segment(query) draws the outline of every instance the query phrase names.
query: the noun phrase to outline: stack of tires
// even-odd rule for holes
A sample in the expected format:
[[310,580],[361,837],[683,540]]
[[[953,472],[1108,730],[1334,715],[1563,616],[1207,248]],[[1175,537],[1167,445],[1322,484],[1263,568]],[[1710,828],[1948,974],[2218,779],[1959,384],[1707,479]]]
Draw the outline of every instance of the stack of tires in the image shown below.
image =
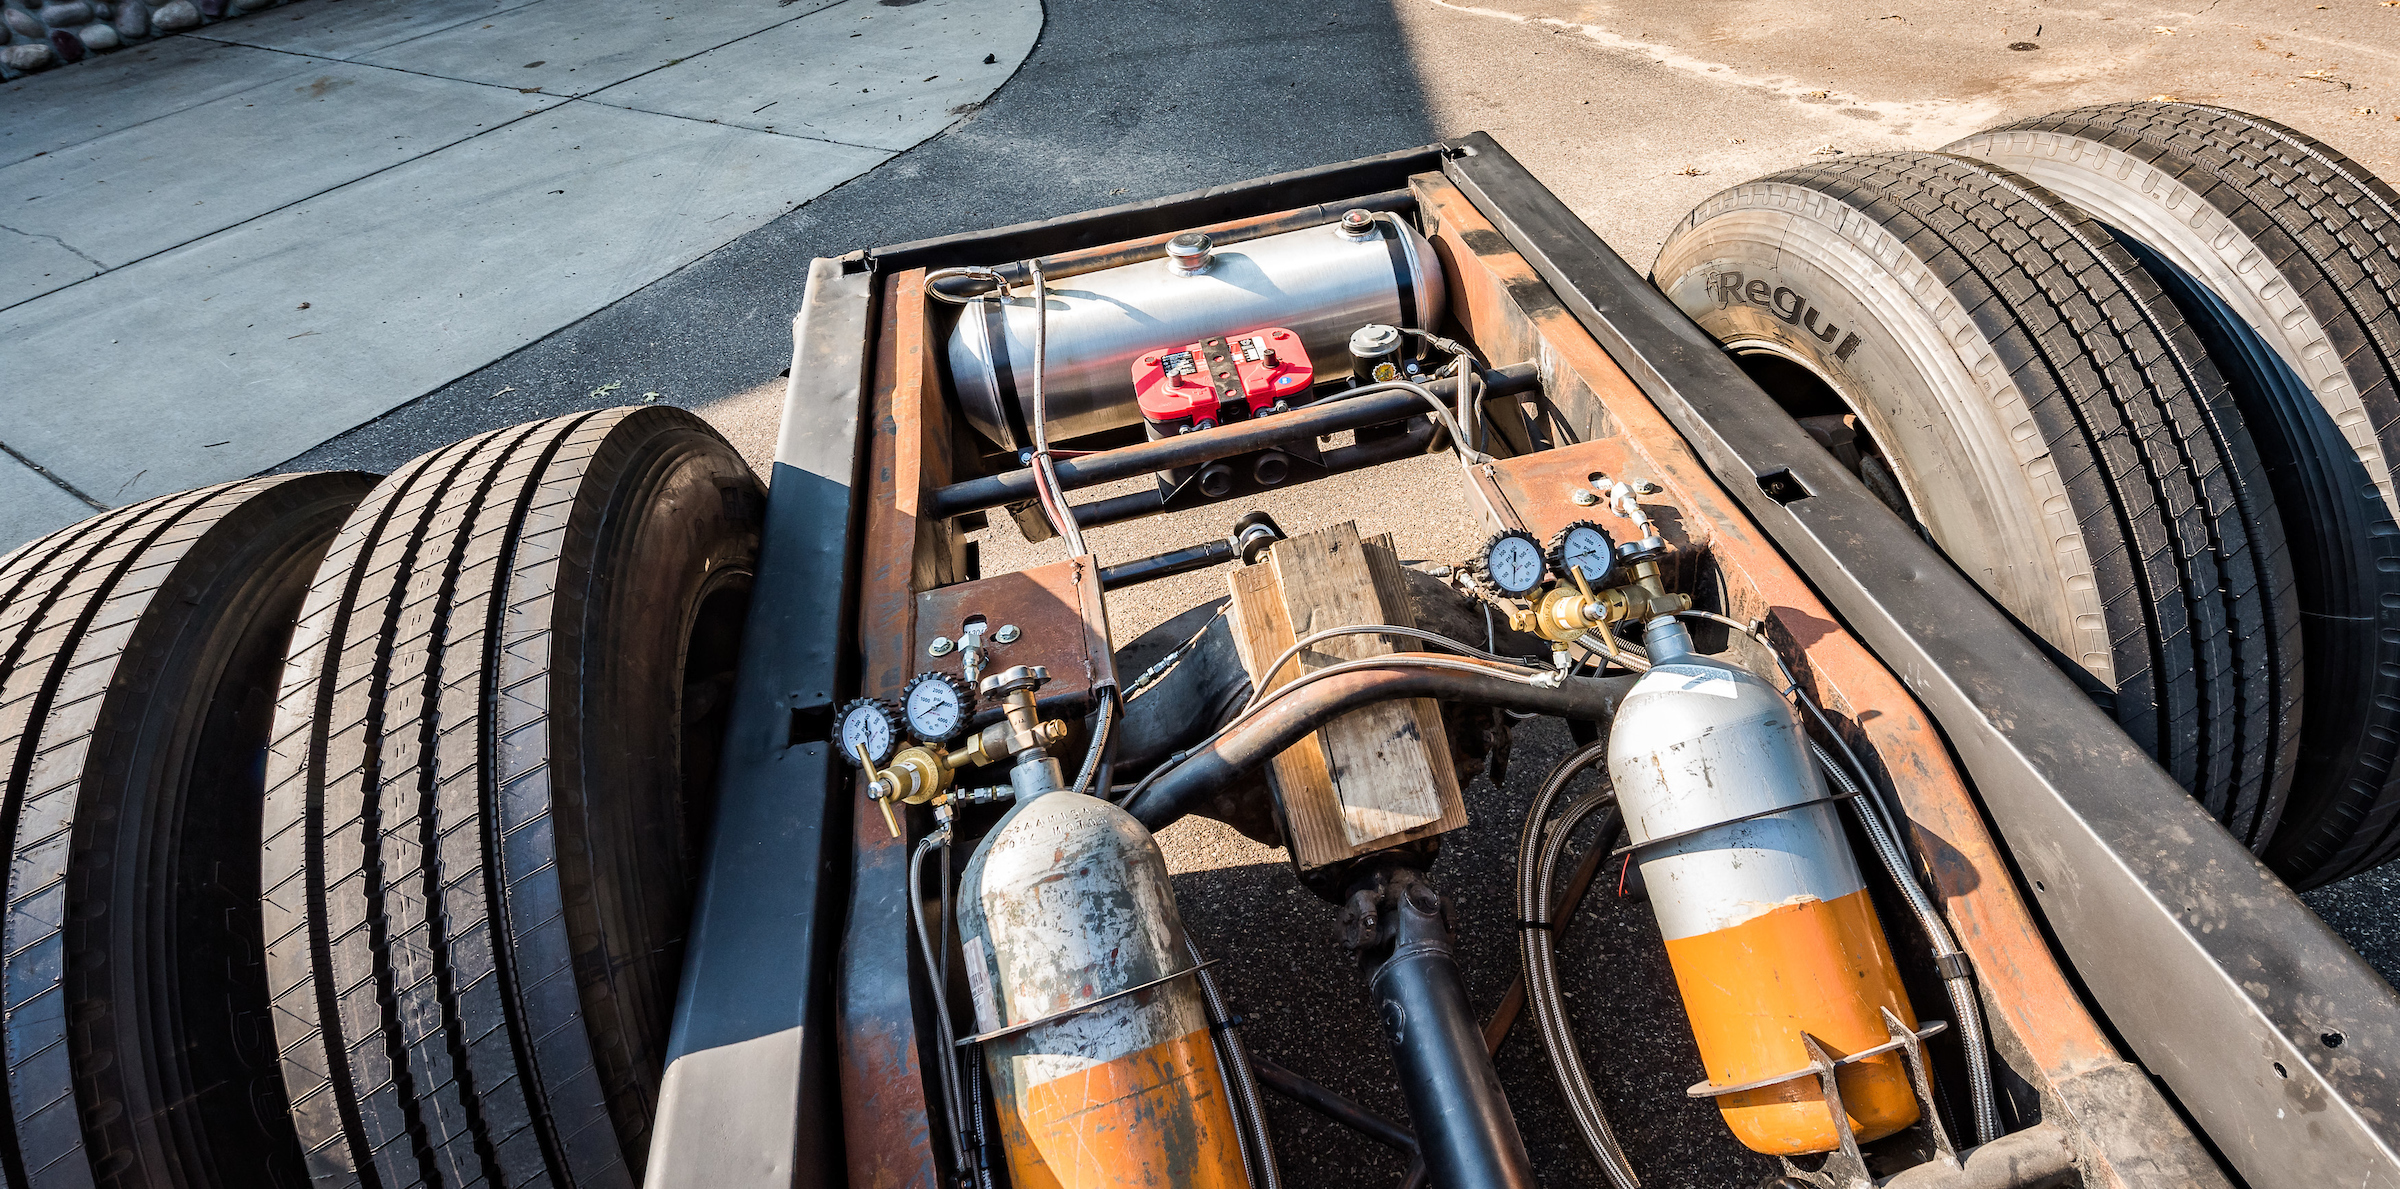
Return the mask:
[[394,475],[302,474],[230,484],[124,507],[20,548],[0,562],[0,828],[12,853],[2,947],[0,1183],[13,1186],[223,1187],[633,1186],[640,1180],[763,508],[760,486],[737,454],[696,417],[652,406],[574,416],[487,434],[416,459]]
[[1683,219],[1663,247],[1652,280],[1739,357],[1752,377],[1831,444],[1910,522],[2055,652],[2148,751],[2234,833],[2296,887],[2317,886],[2389,860],[2400,848],[2400,552],[2390,460],[2400,435],[2400,196],[2353,161],[2293,129],[2227,109],[2137,101],[2017,121],[1934,152],[1863,155],[1779,173],[1718,193]]

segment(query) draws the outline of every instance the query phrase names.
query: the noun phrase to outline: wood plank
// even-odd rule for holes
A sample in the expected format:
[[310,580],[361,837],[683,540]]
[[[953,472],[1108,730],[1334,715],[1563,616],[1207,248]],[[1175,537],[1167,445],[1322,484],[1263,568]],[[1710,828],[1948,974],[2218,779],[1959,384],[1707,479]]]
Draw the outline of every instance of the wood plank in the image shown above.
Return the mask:
[[[1283,809],[1298,866],[1305,870],[1466,823],[1438,706],[1423,699],[1362,708],[1334,720],[1271,761],[1269,778]],[[1338,626],[1381,623],[1414,626],[1405,583],[1388,536],[1362,542],[1353,524],[1347,523],[1278,544],[1266,564],[1241,568],[1229,577],[1236,648],[1253,677],[1303,635]],[[1314,644],[1270,679],[1270,690],[1327,665],[1395,651],[1390,637],[1354,634]]]

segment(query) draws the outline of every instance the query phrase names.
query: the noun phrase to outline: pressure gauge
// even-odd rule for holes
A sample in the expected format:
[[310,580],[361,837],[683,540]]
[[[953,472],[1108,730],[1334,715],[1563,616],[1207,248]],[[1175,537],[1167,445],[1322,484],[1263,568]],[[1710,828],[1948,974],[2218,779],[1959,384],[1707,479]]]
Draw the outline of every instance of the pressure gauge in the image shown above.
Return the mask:
[[1548,563],[1562,578],[1570,580],[1578,574],[1594,591],[1608,586],[1616,564],[1614,543],[1602,527],[1590,521],[1578,521],[1569,524],[1551,539],[1547,552]]
[[854,765],[861,763],[862,748],[866,763],[878,768],[888,764],[898,749],[900,738],[900,715],[890,703],[879,699],[860,698],[853,701],[843,708],[837,724],[837,742],[844,758]]
[[904,689],[901,703],[908,730],[920,742],[934,745],[947,744],[965,729],[974,701],[972,690],[962,679],[945,672],[926,672],[912,679]]
[[1542,547],[1533,536],[1520,530],[1509,530],[1496,535],[1486,544],[1474,563],[1481,576],[1502,593],[1511,597],[1522,598],[1540,586],[1545,576],[1545,565]]

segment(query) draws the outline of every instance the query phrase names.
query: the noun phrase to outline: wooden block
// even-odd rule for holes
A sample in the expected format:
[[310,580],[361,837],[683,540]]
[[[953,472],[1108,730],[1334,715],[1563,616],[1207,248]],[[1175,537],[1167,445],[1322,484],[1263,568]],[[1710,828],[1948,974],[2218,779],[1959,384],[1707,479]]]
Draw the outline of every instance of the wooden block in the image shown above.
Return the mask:
[[[1272,760],[1269,776],[1291,831],[1297,866],[1307,869],[1465,825],[1466,816],[1438,707],[1428,698],[1361,708],[1337,718]],[[1239,653],[1253,678],[1301,637],[1333,627],[1366,624],[1415,625],[1406,584],[1388,535],[1362,542],[1353,524],[1346,523],[1279,543],[1265,563],[1236,570],[1230,577],[1232,624]],[[1269,679],[1271,689],[1328,665],[1395,651],[1395,637],[1356,633],[1313,644]]]

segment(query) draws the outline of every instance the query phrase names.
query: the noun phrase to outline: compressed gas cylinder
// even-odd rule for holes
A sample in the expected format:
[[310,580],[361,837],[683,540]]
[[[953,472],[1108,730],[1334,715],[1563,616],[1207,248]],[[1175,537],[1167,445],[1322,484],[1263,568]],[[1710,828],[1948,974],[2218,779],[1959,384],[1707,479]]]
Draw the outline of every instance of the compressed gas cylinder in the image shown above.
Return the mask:
[[1012,1184],[1019,1189],[1069,1189],[1172,1185],[1208,1189],[1236,1189],[1248,1185],[1232,1111],[1162,854],[1148,831],[1125,811],[1097,798],[1060,790],[1020,801],[988,835],[965,869],[957,910],[977,1035],[991,1034],[984,1047]]
[[[1835,1058],[1888,1042],[1881,1010],[1888,1008],[1912,1029],[1918,1026],[1832,802],[1735,822],[1760,811],[1821,800],[1826,794],[1792,706],[1767,683],[1740,669],[1687,659],[1654,666],[1629,693],[1611,728],[1608,767],[1712,1089],[1769,1081],[1762,1087],[1715,1097],[1727,1123],[1741,1143],[1761,1153],[1789,1155],[1833,1150],[1839,1138],[1801,1034],[1811,1034]],[[1851,1127],[1860,1141],[1883,1137],[1913,1123],[1919,1112],[1902,1055],[1889,1052],[1838,1067],[1838,1087]]]

